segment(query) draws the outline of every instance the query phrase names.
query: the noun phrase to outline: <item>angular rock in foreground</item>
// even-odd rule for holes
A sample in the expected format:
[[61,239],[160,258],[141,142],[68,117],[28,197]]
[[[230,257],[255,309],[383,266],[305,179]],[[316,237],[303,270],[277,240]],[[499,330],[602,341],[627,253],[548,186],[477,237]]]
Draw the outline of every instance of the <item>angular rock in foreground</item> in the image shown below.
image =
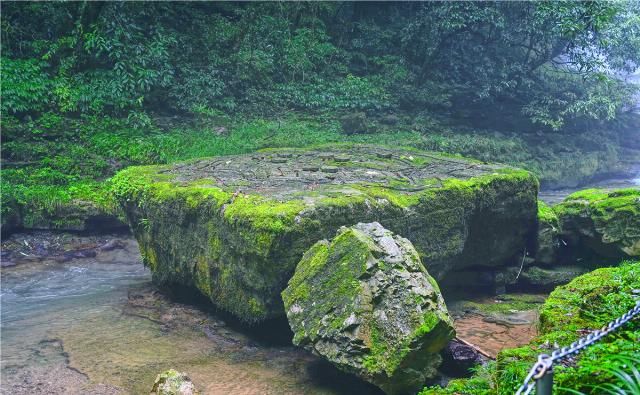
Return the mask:
[[322,356],[340,368],[375,384],[388,393],[410,393],[420,389],[426,379],[433,377],[441,361],[439,352],[454,335],[453,325],[438,286],[421,263],[417,252],[408,240],[396,235],[374,222],[341,229],[332,241],[320,241],[305,253],[282,296],[290,325],[294,333],[294,343],[305,347]]
[[577,192],[567,197],[565,201],[553,207],[560,221],[563,240],[567,241],[569,249],[576,250],[586,249],[600,256],[616,258],[633,257],[640,256],[640,189],[630,188],[610,191],[595,189],[590,189]]
[[115,194],[125,211],[146,263],[151,269],[156,283],[195,287],[220,307],[249,323],[284,314],[280,293],[285,287],[303,253],[317,241],[332,237],[340,226],[375,221],[412,241],[432,275],[440,280],[449,270],[472,266],[499,266],[522,254],[527,239],[532,239],[535,231],[537,180],[526,171],[415,150],[360,146],[336,145],[310,149],[277,149],[245,155],[210,158],[172,165],[128,168],[113,178]]

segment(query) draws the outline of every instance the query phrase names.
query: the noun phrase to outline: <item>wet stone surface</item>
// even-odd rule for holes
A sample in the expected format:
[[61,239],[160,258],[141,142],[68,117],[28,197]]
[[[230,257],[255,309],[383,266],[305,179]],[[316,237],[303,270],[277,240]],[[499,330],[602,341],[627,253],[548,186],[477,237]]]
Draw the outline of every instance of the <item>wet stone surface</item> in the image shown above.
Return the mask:
[[49,259],[59,263],[69,262],[74,259],[91,258],[96,257],[102,253],[129,248],[136,249],[134,241],[125,233],[93,234],[80,234],[52,231],[34,231],[27,233],[17,233],[3,239],[1,243],[2,253],[0,263],[1,267],[12,267],[20,264],[32,262],[39,262]]
[[[415,192],[431,187],[440,187],[439,179],[454,178],[466,179],[492,173],[501,166],[487,165],[466,160],[417,151],[366,146],[355,146],[342,148],[330,147],[313,150],[282,149],[272,152],[268,151],[245,155],[205,159],[194,162],[177,165],[163,172],[177,176],[176,180],[180,182],[188,182],[205,179],[210,179],[214,185],[249,193],[254,192],[263,195],[281,198],[307,190],[315,190],[323,186],[340,185],[368,182],[383,185],[400,191]],[[432,180],[431,184],[422,182],[427,179]]]

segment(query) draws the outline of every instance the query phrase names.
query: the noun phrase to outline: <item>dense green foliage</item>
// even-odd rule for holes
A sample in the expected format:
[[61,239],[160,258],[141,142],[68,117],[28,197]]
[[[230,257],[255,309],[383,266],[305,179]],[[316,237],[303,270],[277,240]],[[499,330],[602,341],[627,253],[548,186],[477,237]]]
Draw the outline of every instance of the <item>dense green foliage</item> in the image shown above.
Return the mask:
[[[479,369],[471,379],[453,380],[447,388],[432,387],[423,391],[422,395],[451,394],[514,394],[540,353],[549,353],[552,347],[567,345],[595,329],[599,329],[634,306],[637,299],[633,292],[640,287],[640,262],[625,262],[618,267],[599,269],[579,277],[555,290],[541,308],[540,317],[540,334],[528,346],[500,351],[496,362]],[[554,364],[554,393],[567,394],[577,391],[589,394],[606,394],[605,388],[619,387],[624,388],[634,384],[632,365],[637,367],[638,343],[640,339],[640,323],[633,319],[623,327],[583,351],[571,362]],[[618,374],[625,371],[631,381],[627,382]]]
[[614,118],[623,109],[633,90],[612,76],[611,71],[631,71],[640,61],[638,6],[636,2],[512,3],[477,2],[425,3],[134,3],[73,2],[65,3],[4,3],[2,21],[4,88],[3,113],[33,114],[46,109],[72,114],[107,113],[131,116],[144,123],[146,111],[189,114],[248,111],[260,114],[280,114],[289,110],[330,111],[342,110],[385,111],[433,111],[454,113],[459,117],[490,118],[487,109],[557,129],[569,122]]

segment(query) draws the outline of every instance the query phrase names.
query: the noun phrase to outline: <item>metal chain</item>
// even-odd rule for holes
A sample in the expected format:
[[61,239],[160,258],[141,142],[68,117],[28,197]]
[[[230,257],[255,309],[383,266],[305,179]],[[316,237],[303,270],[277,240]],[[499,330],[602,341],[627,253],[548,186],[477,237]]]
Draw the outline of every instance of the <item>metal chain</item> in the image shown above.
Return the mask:
[[534,365],[525,379],[523,384],[516,393],[516,395],[529,395],[535,386],[535,381],[544,376],[551,367],[553,363],[566,358],[593,344],[625,324],[636,316],[640,314],[640,301],[638,301],[634,307],[624,314],[600,329],[594,331],[586,336],[579,339],[569,345],[553,351],[551,355],[544,354],[538,355],[538,360]]

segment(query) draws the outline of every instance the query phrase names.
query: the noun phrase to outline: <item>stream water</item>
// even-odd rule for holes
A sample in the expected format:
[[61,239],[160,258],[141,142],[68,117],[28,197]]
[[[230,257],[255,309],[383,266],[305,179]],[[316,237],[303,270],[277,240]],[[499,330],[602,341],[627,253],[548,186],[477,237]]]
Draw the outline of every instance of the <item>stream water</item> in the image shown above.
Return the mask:
[[1,394],[83,394],[148,393],[156,374],[169,368],[187,372],[198,388],[209,394],[246,394],[291,393],[320,394],[377,393],[375,389],[336,370],[319,359],[290,345],[290,333],[279,325],[268,329],[283,332],[273,340],[266,341],[257,328],[248,331],[231,320],[204,308],[172,301],[157,292],[151,284],[150,272],[142,266],[135,241],[125,237],[126,248],[100,253],[96,256],[59,263],[52,258],[2,269],[2,323]]
[[[199,389],[208,394],[363,394],[380,393],[377,389],[338,371],[318,358],[290,345],[290,331],[281,325],[269,327],[246,329],[227,317],[205,308],[177,302],[159,294],[151,284],[151,275],[141,264],[137,244],[129,236],[117,236],[122,247],[79,259],[39,259],[3,268],[1,274],[1,339],[0,394],[90,394],[148,393],[156,374],[169,368],[187,372]],[[461,314],[456,319],[458,335],[495,355],[501,348],[524,344],[535,335],[535,311],[524,311],[504,320],[489,319],[478,314]],[[542,199],[553,202],[572,191],[541,192]],[[640,173],[636,180],[609,180],[604,186],[640,184]],[[264,336],[266,332],[277,334],[277,341]],[[489,300],[479,303],[495,303]]]

